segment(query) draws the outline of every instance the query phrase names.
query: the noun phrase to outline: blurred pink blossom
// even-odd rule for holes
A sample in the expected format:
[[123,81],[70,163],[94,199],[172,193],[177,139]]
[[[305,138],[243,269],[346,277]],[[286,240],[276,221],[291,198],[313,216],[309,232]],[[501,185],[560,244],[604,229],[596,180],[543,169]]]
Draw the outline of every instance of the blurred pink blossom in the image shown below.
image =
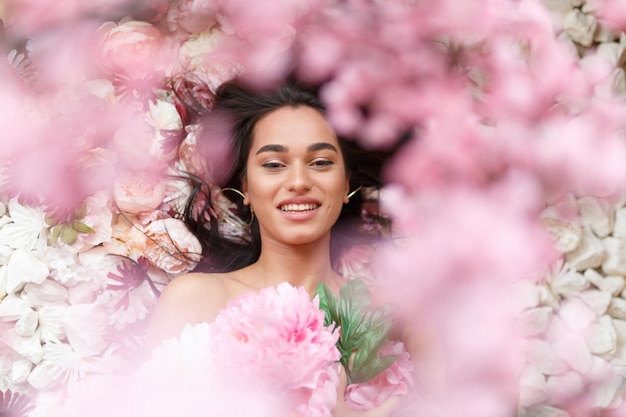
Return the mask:
[[174,7],[170,7],[167,17],[168,22],[172,26],[176,26],[190,33],[196,34],[200,33],[217,23],[217,15],[219,8],[219,0],[184,0],[176,3]]
[[[116,14],[131,6],[131,2],[127,0],[95,0],[88,3],[76,0],[8,0],[5,2],[8,10],[8,24],[11,29],[22,35],[31,35],[48,28],[69,23],[75,23],[88,16]],[[146,2],[140,0],[132,3],[133,7],[139,7]]]
[[118,23],[110,22],[105,23],[98,29],[99,43],[99,62],[103,71],[109,75],[116,75],[125,77],[131,80],[138,80],[144,78],[152,78],[171,65],[171,51],[169,45],[159,29],[148,22],[129,20]]

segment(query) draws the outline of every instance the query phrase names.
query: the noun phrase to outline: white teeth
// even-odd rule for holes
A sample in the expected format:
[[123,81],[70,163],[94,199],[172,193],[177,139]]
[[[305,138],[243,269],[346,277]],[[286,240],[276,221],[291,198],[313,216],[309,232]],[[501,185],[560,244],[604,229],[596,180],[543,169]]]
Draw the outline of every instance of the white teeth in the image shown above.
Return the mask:
[[279,207],[283,211],[289,212],[293,212],[310,211],[315,209],[319,206],[316,204],[289,204]]

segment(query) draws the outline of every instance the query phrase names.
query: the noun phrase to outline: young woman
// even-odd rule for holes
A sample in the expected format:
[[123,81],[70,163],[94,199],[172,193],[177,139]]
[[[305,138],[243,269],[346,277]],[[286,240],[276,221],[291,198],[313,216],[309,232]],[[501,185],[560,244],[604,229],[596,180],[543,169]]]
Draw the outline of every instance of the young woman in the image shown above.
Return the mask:
[[[186,324],[211,323],[230,302],[245,294],[285,283],[304,288],[312,298],[318,283],[323,282],[336,294],[347,281],[333,269],[332,260],[348,240],[373,238],[361,231],[362,219],[360,187],[379,186],[378,173],[382,164],[378,154],[359,152],[355,144],[339,138],[324,116],[324,108],[314,94],[290,84],[269,92],[252,91],[233,83],[227,83],[218,90],[211,114],[213,120],[226,121],[232,129],[234,167],[222,190],[239,207],[239,214],[245,223],[251,218],[249,239],[237,241],[222,235],[220,226],[223,216],[211,203],[210,195],[205,196],[206,209],[215,214],[207,227],[199,214],[194,213],[200,194],[187,205],[186,219],[204,243],[207,273],[199,272],[177,277],[164,290],[153,315],[148,344],[153,347],[166,339],[178,336]],[[388,415],[397,405],[399,399],[392,397],[376,409],[354,415]],[[353,415],[343,402],[343,395],[339,395],[334,416]],[[345,392],[346,380],[343,375],[337,393]]]

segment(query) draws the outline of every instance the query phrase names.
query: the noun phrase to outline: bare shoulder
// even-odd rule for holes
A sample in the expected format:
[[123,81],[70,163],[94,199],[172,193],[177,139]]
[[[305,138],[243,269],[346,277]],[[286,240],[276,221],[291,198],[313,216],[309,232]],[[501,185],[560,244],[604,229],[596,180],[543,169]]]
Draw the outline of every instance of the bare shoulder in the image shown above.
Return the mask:
[[213,321],[220,310],[224,308],[231,297],[231,292],[229,288],[227,274],[192,273],[179,276],[172,280],[165,288],[159,298],[151,319],[148,335],[147,346],[151,348],[159,344],[165,339],[177,336],[186,325]]

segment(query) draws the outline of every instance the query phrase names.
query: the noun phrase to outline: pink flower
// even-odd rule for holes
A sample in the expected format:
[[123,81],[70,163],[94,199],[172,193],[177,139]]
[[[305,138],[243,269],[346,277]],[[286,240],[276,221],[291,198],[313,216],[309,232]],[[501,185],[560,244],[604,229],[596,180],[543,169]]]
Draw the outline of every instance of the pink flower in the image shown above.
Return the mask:
[[379,352],[379,356],[391,355],[396,356],[396,361],[382,373],[366,383],[360,384],[352,384],[347,387],[345,398],[346,404],[351,408],[355,410],[369,410],[379,405],[392,395],[406,395],[413,384],[413,364],[402,342],[390,341],[383,346]]
[[336,262],[335,267],[337,272],[347,279],[353,279],[358,278],[363,280],[368,286],[376,283],[377,279],[376,270],[378,260],[376,256],[375,250],[372,245],[356,245],[344,251]]
[[162,65],[163,39],[161,32],[150,23],[138,21],[127,21],[117,25],[112,22],[107,22],[100,27],[99,32],[101,34],[100,49],[101,66],[105,73],[122,75],[131,78],[140,78],[145,75],[154,73],[157,68]]
[[218,1],[194,0],[183,0],[176,3],[176,7],[170,8],[168,15],[168,21],[172,24],[177,24],[182,29],[190,33],[198,33],[210,27],[216,23],[216,17],[218,10]]
[[201,259],[202,253],[202,246],[196,237],[187,228],[185,224],[182,220],[171,218],[156,220],[150,223],[144,230],[145,236],[145,251],[144,255],[152,264],[168,273],[175,274],[185,273],[193,269]]
[[128,172],[117,179],[113,189],[113,196],[116,204],[120,211],[131,214],[137,214],[156,210],[161,204],[165,196],[165,188],[160,178],[156,178],[145,171],[138,171],[134,172]]
[[264,289],[257,293],[246,294],[231,302],[218,316],[214,322],[216,353],[230,369],[238,373],[244,368],[249,379],[261,381],[278,390],[284,390],[287,394],[286,400],[291,403],[299,416],[330,416],[330,411],[335,407],[336,395],[337,367],[331,365],[339,360],[339,352],[336,347],[339,332],[332,332],[324,326],[324,312],[319,310],[317,298],[312,304],[306,291],[302,288],[297,289],[285,283],[275,288]]

